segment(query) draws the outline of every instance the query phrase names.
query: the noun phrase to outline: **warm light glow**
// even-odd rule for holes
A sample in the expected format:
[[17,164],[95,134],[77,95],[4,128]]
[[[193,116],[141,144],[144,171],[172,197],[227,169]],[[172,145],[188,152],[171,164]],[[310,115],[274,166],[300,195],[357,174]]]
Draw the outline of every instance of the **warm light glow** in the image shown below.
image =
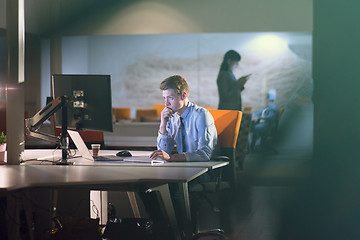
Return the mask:
[[269,34],[265,35],[262,35],[258,37],[257,37],[250,42],[246,48],[255,51],[260,52],[269,56],[279,55],[283,53],[287,50],[288,50],[288,45],[287,40],[273,34]]

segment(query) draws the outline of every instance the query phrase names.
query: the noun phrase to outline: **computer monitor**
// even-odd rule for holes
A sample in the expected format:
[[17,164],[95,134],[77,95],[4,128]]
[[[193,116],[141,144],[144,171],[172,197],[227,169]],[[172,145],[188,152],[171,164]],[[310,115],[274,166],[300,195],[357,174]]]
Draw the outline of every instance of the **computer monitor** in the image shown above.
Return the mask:
[[[112,117],[111,80],[110,75],[70,74],[54,74],[52,77],[52,82],[53,98],[64,96],[68,96],[67,113],[67,127],[71,129],[82,130],[93,130],[113,132]],[[60,111],[55,114],[56,118],[56,126],[62,126],[62,113]]]

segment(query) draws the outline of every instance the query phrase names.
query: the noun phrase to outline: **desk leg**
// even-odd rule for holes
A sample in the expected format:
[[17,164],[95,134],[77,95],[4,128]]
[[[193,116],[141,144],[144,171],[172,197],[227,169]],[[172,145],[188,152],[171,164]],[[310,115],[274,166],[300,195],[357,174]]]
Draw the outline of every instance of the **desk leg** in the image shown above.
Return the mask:
[[150,189],[156,191],[160,194],[161,201],[162,199],[162,204],[164,208],[165,214],[169,220],[170,224],[175,236],[174,236],[176,240],[181,240],[181,237],[178,226],[174,209],[170,193],[168,184],[167,184],[156,187]]
[[186,221],[191,222],[191,217],[190,202],[188,186],[188,183],[180,183],[179,186],[179,190],[183,197],[184,197],[183,200],[185,202],[183,202],[185,209],[184,209],[186,213]]
[[141,218],[140,212],[138,206],[136,199],[135,194],[134,192],[127,192],[128,197],[130,202],[133,213],[135,218]]
[[189,196],[188,183],[184,182],[186,183],[179,183],[179,189],[180,193],[183,197],[182,202],[183,200],[183,205],[185,213],[185,231],[187,239],[191,239],[192,233],[192,227],[191,223],[192,223],[191,217],[190,200]]

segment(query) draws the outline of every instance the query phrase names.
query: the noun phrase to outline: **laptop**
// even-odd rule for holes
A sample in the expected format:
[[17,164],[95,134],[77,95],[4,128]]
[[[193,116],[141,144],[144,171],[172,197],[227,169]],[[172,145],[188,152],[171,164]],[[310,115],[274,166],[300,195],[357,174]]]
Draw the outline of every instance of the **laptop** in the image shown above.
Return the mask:
[[124,159],[115,155],[110,155],[93,157],[91,153],[87,147],[79,133],[77,131],[67,130],[68,133],[73,141],[81,156],[86,159],[94,161],[123,161]]

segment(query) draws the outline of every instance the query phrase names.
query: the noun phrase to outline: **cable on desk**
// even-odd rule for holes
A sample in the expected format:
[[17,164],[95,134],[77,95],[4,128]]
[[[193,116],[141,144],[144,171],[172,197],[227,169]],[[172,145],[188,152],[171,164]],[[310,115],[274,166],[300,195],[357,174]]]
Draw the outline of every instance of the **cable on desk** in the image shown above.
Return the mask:
[[23,160],[19,163],[34,162],[40,162],[39,166],[40,165],[42,165],[42,163],[51,163],[60,162],[61,160],[62,159],[54,160],[45,160],[33,159],[29,159],[27,160]]
[[91,204],[92,204],[91,208],[94,214],[95,213],[96,214],[96,218],[99,218],[99,211],[95,204],[93,200],[90,200]]
[[67,154],[68,158],[72,158],[75,157],[76,153],[76,149],[74,149],[74,153],[72,155],[71,150],[69,147],[65,150],[67,150]]

